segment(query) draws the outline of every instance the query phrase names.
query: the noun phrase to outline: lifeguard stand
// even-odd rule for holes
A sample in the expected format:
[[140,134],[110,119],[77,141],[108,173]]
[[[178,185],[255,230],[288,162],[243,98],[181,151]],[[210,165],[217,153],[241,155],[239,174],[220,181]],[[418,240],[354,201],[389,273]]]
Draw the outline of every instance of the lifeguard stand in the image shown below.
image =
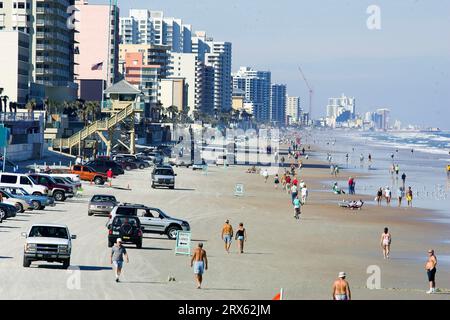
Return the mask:
[[125,80],[123,80],[114,84],[105,90],[106,99],[102,103],[101,107],[103,113],[109,113],[110,117],[106,119],[95,121],[68,138],[53,139],[53,149],[57,149],[61,152],[72,154],[72,149],[77,146],[79,155],[81,154],[82,142],[92,134],[97,133],[107,147],[107,155],[110,155],[113,144],[115,130],[117,126],[121,125],[121,132],[127,132],[129,135],[129,142],[128,144],[120,139],[116,140],[128,149],[130,153],[135,153],[135,130],[134,117],[135,113],[143,112],[145,104],[139,100],[142,95],[141,91],[137,89]]

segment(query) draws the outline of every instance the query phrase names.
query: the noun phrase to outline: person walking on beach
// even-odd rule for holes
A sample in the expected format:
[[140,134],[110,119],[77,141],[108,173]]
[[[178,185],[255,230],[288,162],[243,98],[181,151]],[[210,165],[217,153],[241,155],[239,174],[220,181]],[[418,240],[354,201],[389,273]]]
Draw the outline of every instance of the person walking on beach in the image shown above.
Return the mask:
[[236,232],[236,236],[235,238],[238,242],[238,247],[239,251],[241,254],[245,252],[243,250],[244,246],[244,242],[247,241],[247,234],[242,222],[238,224],[240,225],[239,226]]
[[293,184],[292,183],[291,189],[291,193],[292,203],[297,196],[298,194],[298,189],[297,185]]
[[305,184],[301,189],[301,201],[302,205],[305,205],[307,200],[308,194],[308,190]]
[[114,265],[116,282],[120,282],[119,278],[121,274],[123,265],[124,257],[126,258],[126,262],[129,263],[129,258],[126,250],[125,247],[123,247],[121,238],[118,238],[116,242],[112,248],[111,255],[110,260],[111,258],[111,264],[113,264]]
[[392,195],[392,193],[389,187],[386,187],[385,190],[385,195],[386,201],[388,206],[390,206],[391,199]]
[[333,300],[351,300],[351,293],[349,283],[345,280],[346,278],[346,273],[344,272],[339,272],[338,277],[338,279],[333,283],[332,292],[332,296]]
[[194,251],[191,261],[191,267],[194,267],[194,272],[197,284],[197,289],[201,289],[202,279],[203,281],[203,275],[204,271],[208,269],[208,263],[206,251],[203,248],[203,244],[204,243],[200,242],[197,247]]
[[353,182],[353,178],[351,177],[349,177],[348,184],[348,194],[353,194],[352,191]]
[[434,293],[436,292],[435,283],[435,277],[436,271],[437,259],[436,257],[433,249],[429,249],[428,252],[428,259],[425,265],[425,269],[427,272],[428,279],[429,283],[429,287],[430,289],[425,293],[429,294]]
[[399,166],[397,163],[395,166],[395,172],[398,178],[399,170]]
[[298,220],[300,220],[299,219],[301,212],[301,203],[297,196],[296,196],[293,201],[294,211],[294,218]]
[[291,178],[289,174],[286,177],[286,190],[289,195],[291,191]]
[[229,253],[229,250],[231,245],[233,234],[233,229],[229,222],[229,220],[226,220],[224,225],[222,229],[222,233],[221,235],[222,239],[224,242],[226,252]]
[[263,174],[263,176],[264,178],[266,184],[269,176],[267,169],[264,169]]
[[274,178],[274,183],[275,189],[279,189],[278,188],[279,183],[280,183],[278,174],[276,174]]
[[107,178],[109,183],[109,187],[111,187],[112,186],[113,172],[111,168],[109,168],[109,170],[107,172]]
[[408,207],[412,207],[413,193],[412,188],[411,190],[411,186],[410,185],[406,194],[407,203]]
[[406,175],[404,172],[401,177],[403,186],[403,188],[405,188],[406,176]]
[[397,191],[398,203],[398,207],[401,207],[402,199],[404,198],[405,194],[404,187],[402,187],[400,186]]
[[337,164],[334,169],[334,176],[337,177],[339,173],[339,167]]
[[379,207],[380,205],[381,207],[381,204],[383,193],[381,186],[377,192],[376,200]]
[[390,250],[391,240],[391,235],[388,231],[388,228],[386,227],[385,226],[384,231],[381,236],[380,243],[383,250],[383,255],[384,259],[389,259]]

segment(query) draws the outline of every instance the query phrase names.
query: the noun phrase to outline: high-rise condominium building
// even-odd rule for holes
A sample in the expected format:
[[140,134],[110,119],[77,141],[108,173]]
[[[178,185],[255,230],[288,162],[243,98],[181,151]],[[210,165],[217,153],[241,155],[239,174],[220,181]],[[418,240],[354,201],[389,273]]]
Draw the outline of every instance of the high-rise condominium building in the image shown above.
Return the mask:
[[288,124],[296,124],[301,123],[301,118],[302,111],[300,101],[300,97],[292,96],[288,96],[287,99],[286,115],[289,122]]
[[286,125],[286,85],[282,84],[271,84],[271,121],[275,124],[281,127]]
[[79,97],[85,100],[95,100],[100,101],[103,89],[110,86],[117,81],[118,77],[119,43],[119,8],[116,6],[88,4],[86,0],[77,0],[75,4],[77,10],[75,13],[75,27],[78,32],[75,35],[75,45],[76,49],[75,60],[75,67],[76,81],[79,85]]
[[172,17],[165,18],[162,11],[150,11],[146,9],[131,9],[128,17],[124,17],[120,18],[120,33],[121,43],[126,44],[146,44],[165,45],[169,46],[171,51],[181,53],[191,53],[191,38],[192,34],[190,25],[183,24],[181,19],[172,18]]
[[171,77],[181,78],[185,79],[186,92],[187,96],[186,98],[188,110],[188,113],[191,117],[195,110],[200,110],[204,109],[203,105],[204,81],[204,69],[205,67],[203,62],[199,60],[197,55],[192,53],[172,53],[170,63]]
[[119,64],[125,64],[125,59],[126,53],[143,53],[143,63],[146,65],[159,65],[158,74],[158,79],[166,78],[169,74],[170,67],[169,64],[170,58],[170,54],[169,47],[165,46],[145,44],[119,44]]
[[245,91],[245,101],[253,103],[254,107],[253,113],[256,120],[260,122],[266,122],[270,121],[271,89],[271,71],[258,71],[248,67],[241,67],[237,72],[233,74],[233,87]]
[[[76,86],[73,82],[74,71],[73,67],[74,63],[73,56],[74,28],[69,22],[71,13],[67,13],[67,9],[74,4],[74,0],[24,0],[20,1],[14,0],[3,0],[0,9],[0,31],[22,31],[30,36],[29,57],[31,68],[31,83],[41,86],[47,97],[62,100],[69,100],[76,96]],[[42,101],[44,97],[39,97]]]
[[216,112],[227,112],[231,110],[232,102],[232,82],[231,78],[232,58],[232,46],[230,42],[225,42],[209,41],[208,43],[211,52],[205,54],[205,64],[214,68],[214,103],[213,107]]
[[[29,53],[29,35],[20,31],[0,31],[0,42],[4,48],[8,50],[2,50],[0,57],[0,68],[1,72],[0,81],[0,95],[8,97],[9,102],[15,102],[22,106],[26,104],[29,91],[28,86],[30,78]],[[4,110],[8,110],[5,105],[3,105]],[[0,101],[0,105],[2,105],[2,101]]]

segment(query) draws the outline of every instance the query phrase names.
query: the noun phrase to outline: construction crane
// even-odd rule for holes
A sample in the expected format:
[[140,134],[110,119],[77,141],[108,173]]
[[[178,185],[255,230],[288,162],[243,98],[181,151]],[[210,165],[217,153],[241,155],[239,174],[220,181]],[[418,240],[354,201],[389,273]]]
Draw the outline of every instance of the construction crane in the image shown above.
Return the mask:
[[298,66],[299,71],[309,90],[309,119],[311,119],[312,115],[312,99],[314,91],[313,90],[305,76],[300,66]]

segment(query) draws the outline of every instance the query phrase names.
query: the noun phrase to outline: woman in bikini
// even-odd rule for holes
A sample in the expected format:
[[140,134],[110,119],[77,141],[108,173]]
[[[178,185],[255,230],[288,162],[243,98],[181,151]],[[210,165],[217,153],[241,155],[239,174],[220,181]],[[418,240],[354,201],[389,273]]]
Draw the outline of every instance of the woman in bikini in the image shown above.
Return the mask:
[[391,236],[389,232],[387,226],[386,228],[385,226],[384,231],[381,236],[380,243],[383,250],[383,253],[384,259],[389,259],[390,249],[391,240]]
[[239,252],[242,253],[243,253],[244,243],[247,239],[247,236],[245,228],[243,227],[243,223],[239,223],[239,226],[237,232],[236,230],[236,234],[235,238],[238,242]]

